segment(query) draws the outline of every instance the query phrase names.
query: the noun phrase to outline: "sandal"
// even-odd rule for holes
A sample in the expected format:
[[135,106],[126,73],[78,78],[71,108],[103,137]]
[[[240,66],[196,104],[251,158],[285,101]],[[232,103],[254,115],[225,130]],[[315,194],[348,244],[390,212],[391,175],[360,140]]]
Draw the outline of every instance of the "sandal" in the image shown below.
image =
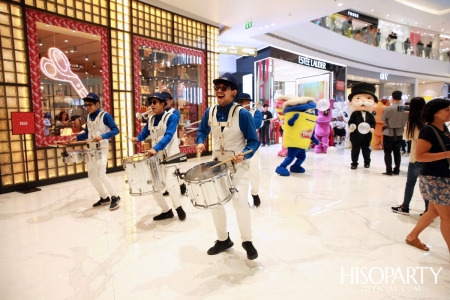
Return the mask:
[[407,240],[407,239],[405,240],[407,244],[408,244],[421,250],[425,251],[429,251],[429,249],[425,244],[421,243],[419,239],[417,237],[415,240],[411,241]]

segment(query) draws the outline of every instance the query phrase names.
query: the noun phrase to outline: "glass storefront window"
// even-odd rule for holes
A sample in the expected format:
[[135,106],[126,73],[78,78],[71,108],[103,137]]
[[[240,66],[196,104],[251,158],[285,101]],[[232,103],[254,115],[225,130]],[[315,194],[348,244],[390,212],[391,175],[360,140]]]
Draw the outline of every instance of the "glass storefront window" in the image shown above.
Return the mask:
[[[108,111],[110,106],[108,70],[108,45],[106,29],[93,26],[34,11],[27,10],[27,20],[29,27],[30,60],[32,69],[33,95],[33,109],[36,115],[36,140],[37,146],[44,146],[63,140],[67,141],[73,133],[80,132],[83,128],[87,115],[82,98],[90,92],[96,93],[100,97],[102,109]],[[61,24],[67,26],[62,28]]]
[[[149,110],[148,99],[154,92],[168,92],[173,96],[172,107],[180,111],[180,121],[178,129],[178,137],[180,140],[180,150],[186,153],[195,153],[196,137],[196,130],[191,130],[199,126],[196,122],[200,120],[203,112],[206,108],[204,104],[204,99],[206,99],[205,83],[205,61],[203,52],[167,44],[157,43],[150,40],[136,38],[135,44],[137,48],[137,58],[138,62],[135,66],[135,76],[139,76],[140,87],[136,96],[136,111],[143,113]],[[136,128],[144,128],[142,122]],[[139,122],[147,121],[144,119]]]

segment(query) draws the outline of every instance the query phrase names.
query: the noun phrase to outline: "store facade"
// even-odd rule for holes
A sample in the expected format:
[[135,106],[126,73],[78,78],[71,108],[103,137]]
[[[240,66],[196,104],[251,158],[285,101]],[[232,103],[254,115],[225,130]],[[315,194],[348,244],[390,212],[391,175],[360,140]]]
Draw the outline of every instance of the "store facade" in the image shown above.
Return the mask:
[[[203,112],[214,101],[212,80],[218,76],[218,54],[216,50],[218,39],[218,28],[138,1],[47,1],[27,0],[23,1],[0,1],[0,18],[2,49],[2,67],[0,71],[0,193],[23,189],[28,176],[31,187],[65,181],[88,176],[83,163],[64,164],[60,157],[63,150],[81,148],[83,145],[55,146],[59,143],[67,143],[71,135],[82,130],[82,121],[86,116],[82,99],[89,91],[99,95],[102,109],[112,114],[120,132],[110,143],[108,157],[108,172],[121,171],[123,158],[133,155],[137,148],[126,138],[140,133],[143,124],[135,115],[146,111],[146,98],[154,92],[170,91],[174,98],[174,106],[180,110],[182,119],[179,125],[178,135],[181,141],[180,150],[188,154],[195,154],[195,132],[185,134],[182,126],[200,120]],[[35,134],[13,135],[11,131],[11,112],[34,112]],[[24,155],[28,162],[26,166]]]
[[242,57],[237,60],[237,70],[238,78],[243,78],[244,75],[253,74],[254,78],[253,84],[254,98],[262,104],[267,103],[272,108],[275,97],[279,94],[285,95],[306,96],[314,97],[319,100],[324,98],[328,99],[332,98],[338,101],[344,101],[345,95],[346,67],[338,64],[272,47],[268,47],[258,51],[257,57]]
[[380,72],[376,72],[359,69],[352,67],[348,67],[347,73],[348,83],[347,88],[349,89],[352,87],[349,85],[359,82],[366,82],[371,83],[376,85],[377,90],[376,92],[379,99],[391,99],[392,93],[397,90],[401,91],[403,95],[403,101],[405,102],[410,100],[416,96],[416,78],[400,76],[391,74],[382,70]]

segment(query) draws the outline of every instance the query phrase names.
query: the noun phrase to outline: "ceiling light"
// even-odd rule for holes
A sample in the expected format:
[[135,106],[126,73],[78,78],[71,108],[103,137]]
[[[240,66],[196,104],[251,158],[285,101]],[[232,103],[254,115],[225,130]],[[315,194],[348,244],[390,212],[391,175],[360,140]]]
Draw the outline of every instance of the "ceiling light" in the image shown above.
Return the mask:
[[385,15],[388,17],[389,17],[389,15]]
[[[102,72],[102,69],[100,69],[100,72]],[[150,78],[150,80],[151,80],[151,79]]]
[[338,3],[337,6],[342,6],[343,4],[342,3]]
[[38,39],[39,46],[42,46],[43,45],[41,39]]
[[65,40],[63,41],[67,43],[68,41],[69,40]]
[[50,26],[51,25],[47,23],[46,26]]
[[431,26],[428,26],[428,28],[431,28]]
[[76,30],[72,30],[72,32],[76,32]]
[[426,82],[421,82],[424,84]]
[[275,23],[272,23],[271,26],[275,26]]
[[265,25],[265,28],[268,28],[269,26],[270,25]]
[[88,60],[88,56],[86,54],[85,58],[86,62]]
[[403,21],[403,19],[400,20]]
[[416,26],[418,23],[415,23]]
[[94,69],[96,67],[96,63],[94,61],[93,65]]
[[259,30],[263,29],[261,28],[263,27],[259,27]]
[[374,12],[374,9],[370,10],[373,12]]

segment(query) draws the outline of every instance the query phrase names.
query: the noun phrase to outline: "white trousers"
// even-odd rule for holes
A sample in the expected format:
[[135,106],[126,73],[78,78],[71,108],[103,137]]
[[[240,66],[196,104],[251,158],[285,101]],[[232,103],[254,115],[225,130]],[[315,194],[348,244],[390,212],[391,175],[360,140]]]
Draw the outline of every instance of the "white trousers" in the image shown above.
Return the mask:
[[259,166],[260,162],[260,158],[259,151],[257,151],[250,160],[249,173],[251,190],[251,194],[255,196],[258,195],[258,192],[260,184],[260,175],[259,177],[260,170]]
[[166,212],[170,210],[170,208],[166,202],[164,198],[163,193],[167,190],[172,201],[173,208],[175,209],[181,206],[180,195],[180,188],[176,176],[174,175],[175,169],[176,171],[177,164],[173,164],[164,166],[161,167],[165,181],[165,190],[164,188],[160,191],[154,193],[153,196],[157,203],[161,208],[162,212]]
[[[250,210],[247,197],[249,180],[249,168],[250,162],[247,160],[237,165],[237,169],[232,181],[237,190],[234,194],[232,200],[234,208],[236,212],[236,216],[241,235],[242,242],[251,241],[252,239],[252,234]],[[227,223],[226,212],[224,206],[220,206],[211,210],[212,215],[219,241],[225,241],[228,237]]]
[[[86,163],[88,171],[88,177],[101,198],[105,199],[109,196],[119,196],[113,184],[106,174],[107,159],[108,151],[107,149],[103,150],[102,158],[99,160]],[[107,192],[105,191],[104,187],[106,188]]]

